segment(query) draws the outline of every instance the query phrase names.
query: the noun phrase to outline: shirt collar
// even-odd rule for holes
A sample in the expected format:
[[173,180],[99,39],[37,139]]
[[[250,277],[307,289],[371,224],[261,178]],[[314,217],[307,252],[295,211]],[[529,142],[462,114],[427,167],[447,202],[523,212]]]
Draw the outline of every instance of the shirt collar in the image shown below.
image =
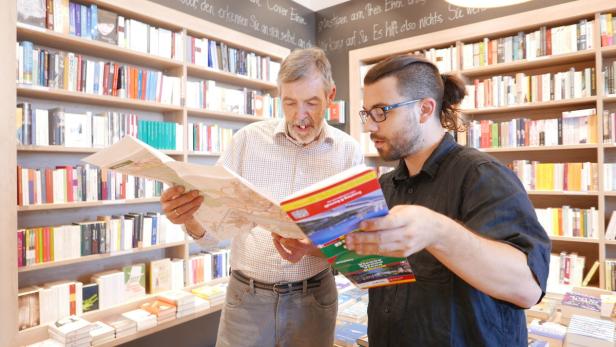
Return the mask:
[[[331,126],[324,120],[324,125],[322,130],[316,140],[309,144],[333,143],[334,139],[334,136],[332,132]],[[286,122],[284,119],[280,119],[277,124],[275,129],[274,136],[281,138],[285,138],[294,144],[300,146],[304,146],[291,137],[288,133],[286,127]]]
[[[424,163],[420,172],[424,172],[433,179],[436,174],[445,157],[454,149],[458,146],[451,134],[445,133],[439,144]],[[404,159],[401,159],[396,169],[394,170],[393,179],[396,183],[406,180],[410,178],[408,170]]]

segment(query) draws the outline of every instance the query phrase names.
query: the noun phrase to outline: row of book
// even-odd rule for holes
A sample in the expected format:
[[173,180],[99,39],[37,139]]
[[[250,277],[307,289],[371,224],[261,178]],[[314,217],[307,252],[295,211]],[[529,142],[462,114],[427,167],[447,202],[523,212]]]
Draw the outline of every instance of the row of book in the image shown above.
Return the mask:
[[586,263],[586,259],[585,257],[574,252],[568,253],[563,251],[558,254],[552,253],[550,257],[549,271],[547,283],[547,291],[559,293],[565,291],[565,288],[572,286],[582,286],[584,273],[584,268]]
[[557,208],[534,208],[539,221],[547,233],[552,236],[577,237],[596,239],[599,237],[599,215],[597,209],[593,207],[587,209],[573,208],[569,206],[564,206]]
[[601,14],[599,22],[600,30],[600,38],[602,47],[606,47],[611,45],[616,44],[616,15],[609,13]]
[[182,125],[174,122],[168,122],[144,120],[138,120],[138,126],[137,137],[142,141],[157,149],[168,150],[183,150],[183,144],[184,133]]
[[64,107],[48,109],[38,108],[34,109],[30,103],[25,102],[17,105],[16,113],[17,127],[17,139],[19,144],[26,145],[46,146],[53,145],[75,148],[101,148],[106,147],[118,141],[126,135],[134,136],[156,148],[168,150],[181,150],[183,146],[183,126],[173,122],[139,120],[137,115],[130,113],[108,112],[97,114],[91,112],[81,113],[65,112]]
[[77,53],[59,51],[33,45],[30,41],[17,42],[17,57],[18,61],[17,80],[20,84],[82,92],[95,95],[107,95],[133,99],[150,101],[176,105],[180,105],[181,95],[181,81],[179,77],[164,75],[163,72],[114,62],[90,58]]
[[230,144],[235,130],[231,128],[227,128],[220,126],[217,124],[189,123],[188,140],[188,151],[215,153],[221,153],[225,151]]
[[[178,291],[187,286],[205,282],[203,280],[196,282],[184,282],[184,266],[188,267],[190,275],[192,265],[189,260],[185,265],[182,259],[163,258],[149,262],[127,265],[118,270],[111,270],[94,274],[90,279],[90,283],[83,283],[79,281],[64,281],[48,283],[41,286],[33,286],[20,289],[18,293],[18,317],[20,330],[50,323],[73,315],[78,316],[91,311],[102,310],[144,297],[148,294],[158,294],[170,291]],[[214,292],[202,289],[194,291],[205,297],[211,296],[216,298],[216,304],[221,303],[220,290]]]
[[603,68],[602,75],[604,83],[604,95],[616,95],[616,60],[615,60],[611,62],[604,62],[604,66]]
[[509,121],[496,122],[491,120],[469,121],[466,131],[467,136],[462,143],[475,148],[490,148],[540,146],[549,146],[583,144],[596,144],[598,135],[596,108],[562,112],[562,118],[533,120],[526,118],[516,118]]
[[277,81],[278,72],[280,68],[280,63],[272,60],[268,57],[261,56],[254,53],[242,49],[230,47],[225,43],[205,38],[197,38],[189,35],[186,44],[186,61],[201,66],[224,71],[256,79],[273,82]]
[[578,71],[573,67],[569,71],[529,76],[521,72],[511,76],[496,75],[484,80],[475,79],[473,85],[466,85],[467,95],[462,102],[462,107],[467,109],[489,107],[497,107],[521,105],[527,103],[542,102],[575,98],[589,97],[596,94],[595,68],[588,68]]
[[149,299],[136,308],[118,314],[114,314],[92,323],[82,317],[76,316],[71,316],[57,320],[49,324],[48,332],[49,338],[43,341],[28,345],[28,347],[49,347],[53,346],[62,347],[68,346],[73,347],[82,347],[97,346],[105,344],[114,344],[115,339],[120,339],[190,315],[204,311],[220,304],[226,292],[226,283],[200,286],[189,291],[181,290],[173,290],[162,292]]
[[279,104],[278,98],[272,96],[268,93],[263,94],[257,91],[246,89],[230,88],[219,85],[213,80],[187,81],[186,86],[186,97],[185,104],[187,107],[228,112],[244,115],[253,115],[257,117],[270,118],[275,118],[283,113],[278,110],[274,109],[274,99]]
[[521,160],[514,160],[511,164],[511,169],[516,173],[526,190],[553,191],[576,191],[581,192],[598,191],[598,172],[597,163],[584,162],[558,163],[541,163],[537,161]]
[[127,18],[116,13],[99,7],[95,4],[86,5],[66,0],[18,0],[17,5],[17,19],[19,23],[45,28],[61,34],[71,35],[87,39],[96,40],[145,53],[172,59],[182,60],[181,38],[183,33],[156,27],[134,19]]
[[179,225],[172,224],[165,216],[155,212],[147,213],[132,213],[116,216],[100,216],[97,221],[74,223],[70,225],[62,225],[24,228],[17,231],[17,243],[18,267],[22,267],[37,264],[73,259],[94,254],[111,254],[124,251],[175,242],[184,241],[184,233]]
[[550,28],[543,26],[537,30],[528,33],[520,32],[515,35],[493,39],[485,38],[479,42],[462,45],[462,63],[463,69],[491,65],[501,63],[507,63],[525,59],[530,60],[545,56],[570,53],[593,48],[593,32],[594,20],[581,19],[578,23]]
[[209,281],[216,278],[228,277],[230,273],[230,249],[212,249],[205,252],[193,255],[186,261],[187,272],[188,276],[186,280],[186,285],[188,286]]
[[17,165],[17,206],[24,206],[41,204],[64,203],[86,201],[100,201],[159,197],[165,188],[162,182],[130,175],[121,174],[116,172],[97,168],[87,164],[74,166],[60,166],[53,168],[25,168]]

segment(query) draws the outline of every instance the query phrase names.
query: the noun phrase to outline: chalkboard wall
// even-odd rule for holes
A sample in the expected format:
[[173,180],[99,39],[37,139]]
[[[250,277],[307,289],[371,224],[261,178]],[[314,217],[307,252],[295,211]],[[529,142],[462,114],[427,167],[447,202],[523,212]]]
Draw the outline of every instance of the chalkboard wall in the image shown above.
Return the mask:
[[461,8],[447,3],[443,0],[382,0],[378,1],[351,1],[317,12],[316,17],[317,45],[326,51],[334,69],[333,76],[337,86],[337,98],[349,101],[348,52],[354,49],[379,44],[472,23],[572,1],[573,0],[534,0],[523,4],[493,9],[473,9]]
[[304,7],[289,0],[151,0],[151,1],[195,16],[214,23],[219,24],[291,49],[309,47],[314,46],[316,33],[315,26],[315,13]]

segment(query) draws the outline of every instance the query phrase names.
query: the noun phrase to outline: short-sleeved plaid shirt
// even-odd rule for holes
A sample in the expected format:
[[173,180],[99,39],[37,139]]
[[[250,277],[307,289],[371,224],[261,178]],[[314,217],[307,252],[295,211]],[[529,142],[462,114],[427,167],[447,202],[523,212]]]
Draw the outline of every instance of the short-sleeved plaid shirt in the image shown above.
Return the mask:
[[[223,165],[249,181],[262,191],[268,193],[271,197],[280,201],[287,196],[310,185],[363,162],[363,156],[358,143],[347,134],[331,126],[326,125],[317,140],[305,146],[297,143],[287,133],[284,120],[268,120],[250,124],[239,130],[234,136],[231,144],[218,161],[218,165]],[[282,259],[273,245],[271,232],[256,226],[250,232],[234,237],[231,246],[231,267],[258,281],[269,283],[284,281],[299,281],[314,276],[329,266],[325,259],[306,255],[300,262],[294,264]],[[207,238],[201,241],[207,243]]]

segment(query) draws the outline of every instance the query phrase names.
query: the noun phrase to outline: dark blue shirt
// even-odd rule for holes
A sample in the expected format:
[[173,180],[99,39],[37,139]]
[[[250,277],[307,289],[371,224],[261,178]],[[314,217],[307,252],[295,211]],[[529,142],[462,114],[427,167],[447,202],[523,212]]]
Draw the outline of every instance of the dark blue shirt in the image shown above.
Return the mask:
[[[527,263],[544,294],[548,273],[550,249],[550,240],[538,221],[533,207],[522,185],[513,172],[490,156],[476,150],[459,146],[447,133],[437,148],[426,161],[418,174],[410,177],[403,159],[394,171],[382,176],[380,181],[389,207],[404,204],[412,204],[424,206],[458,221],[470,230],[490,239],[506,243],[527,254]],[[416,275],[416,283],[370,289],[368,313],[369,318],[368,333],[371,347],[396,346],[527,346],[527,333],[525,316],[522,309],[514,305],[491,297],[477,290],[450,271],[428,252],[424,250],[408,257],[409,262]]]

